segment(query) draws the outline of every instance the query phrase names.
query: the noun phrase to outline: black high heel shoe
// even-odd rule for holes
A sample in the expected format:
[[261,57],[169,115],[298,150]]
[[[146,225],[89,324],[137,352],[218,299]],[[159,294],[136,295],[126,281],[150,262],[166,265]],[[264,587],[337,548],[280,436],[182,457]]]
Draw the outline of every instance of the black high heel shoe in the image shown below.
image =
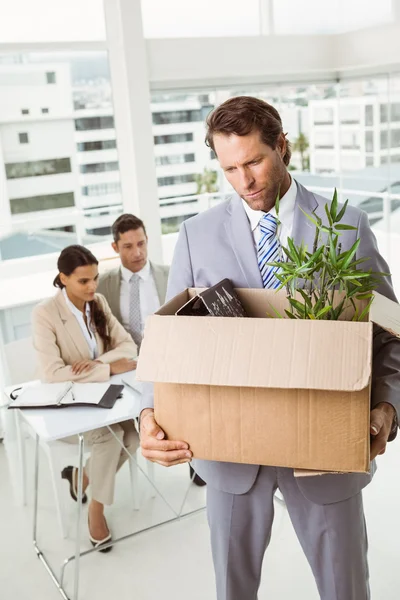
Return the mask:
[[[75,486],[75,472],[78,470],[72,466],[68,466],[63,469],[61,473],[61,477],[69,482],[70,490],[70,494],[73,500],[77,502],[77,490]],[[87,503],[87,497],[86,493],[82,493],[82,504]]]
[[112,536],[110,532],[110,530],[108,534],[104,539],[100,540],[98,540],[92,537],[90,533],[90,525],[88,520],[89,534],[89,538],[91,543],[93,547],[99,550],[99,552],[103,553],[107,553],[111,551],[113,547],[114,546],[109,546],[105,548],[101,547],[105,545],[112,541]]

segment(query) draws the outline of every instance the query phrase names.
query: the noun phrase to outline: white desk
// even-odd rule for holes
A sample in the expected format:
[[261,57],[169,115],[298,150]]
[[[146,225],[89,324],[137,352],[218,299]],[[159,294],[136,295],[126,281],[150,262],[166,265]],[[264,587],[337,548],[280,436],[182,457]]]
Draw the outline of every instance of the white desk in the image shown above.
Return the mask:
[[[118,399],[112,409],[106,409],[94,407],[69,407],[57,409],[28,409],[20,411],[21,416],[42,440],[49,442],[102,427],[110,426],[116,423],[137,418],[140,411],[140,393],[133,390],[125,385],[122,398]],[[110,383],[118,384],[122,382],[123,376],[119,375],[111,378]],[[11,392],[21,386],[11,386],[5,389],[8,399]],[[35,385],[35,381],[28,385]]]
[[[112,409],[104,409],[92,407],[69,407],[57,409],[26,409],[17,411],[34,431],[36,435],[33,539],[35,551],[48,572],[64,600],[70,600],[64,588],[64,579],[65,567],[75,559],[74,589],[73,600],[78,600],[79,590],[79,573],[80,557],[97,552],[95,548],[82,552],[80,548],[82,504],[77,501],[76,538],[76,548],[75,555],[66,559],[63,564],[60,578],[56,576],[44,554],[37,542],[38,483],[39,475],[39,440],[49,441],[60,440],[68,436],[77,435],[79,450],[78,483],[78,497],[82,497],[82,488],[84,441],[83,434],[88,431],[106,426],[133,460],[134,459],[114,433],[110,426],[118,422],[134,419],[139,415],[140,405],[140,393],[125,385],[123,392],[123,397],[117,400]],[[189,482],[179,513],[175,511],[144,472],[138,467],[156,492],[169,508],[175,516],[167,521],[111,541],[108,545],[113,545],[119,542],[124,541],[143,532],[177,520],[181,518],[185,501],[192,481]],[[111,377],[110,383],[121,383],[124,375]],[[10,386],[5,391],[9,401],[11,392],[21,386]],[[184,515],[193,514],[205,509],[203,508]],[[135,380],[135,374],[130,372],[129,377]],[[88,384],[88,394],[90,390],[90,384]]]
[[[80,556],[89,552],[80,553],[80,539],[82,504],[77,502],[76,552],[74,556],[65,560],[61,572],[61,577],[58,579],[37,542],[38,483],[39,477],[39,439],[48,442],[58,440],[76,434],[79,448],[78,487],[78,497],[82,497],[82,488],[84,441],[83,434],[88,431],[102,427],[108,427],[113,434],[110,426],[118,422],[134,419],[138,416],[140,408],[140,394],[130,387],[124,386],[123,397],[117,400],[112,409],[104,409],[93,407],[69,407],[57,409],[30,409],[18,410],[19,415],[26,421],[35,433],[36,438],[35,459],[34,513],[33,534],[33,539],[35,551],[64,599],[69,600],[63,585],[65,567],[71,560],[75,560],[74,595],[74,600],[78,600],[79,588],[79,574]],[[11,386],[5,389],[6,395],[10,401],[10,394],[21,386]],[[123,375],[111,377],[110,383],[121,383]],[[39,382],[32,382],[25,385],[34,386]],[[90,384],[86,384],[90,394]]]

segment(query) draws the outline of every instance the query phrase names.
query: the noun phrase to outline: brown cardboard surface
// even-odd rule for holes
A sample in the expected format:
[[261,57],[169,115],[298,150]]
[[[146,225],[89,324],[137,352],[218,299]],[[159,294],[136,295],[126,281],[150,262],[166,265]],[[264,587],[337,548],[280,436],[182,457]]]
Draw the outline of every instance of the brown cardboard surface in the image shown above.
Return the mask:
[[155,404],[156,418],[170,439],[183,439],[189,443],[195,457],[213,460],[283,466],[316,471],[369,472],[369,438],[370,388],[372,357],[372,323],[316,321],[267,318],[267,313],[272,316],[271,304],[282,314],[287,302],[284,292],[278,293],[268,290],[236,290],[250,318],[188,317],[175,315],[176,311],[195,294],[196,290],[190,289],[181,293],[147,320],[137,372],[137,380],[155,381]]
[[372,325],[368,323],[244,318],[165,316],[154,315],[147,319],[137,374],[138,380],[160,382],[230,386],[300,389],[343,390],[356,391],[368,386],[371,370],[371,343]]
[[168,434],[169,439],[183,440],[188,442],[195,458],[199,458],[250,464],[259,464],[328,471],[340,471],[367,472],[369,468],[369,389],[353,393],[298,390],[265,390],[258,388],[242,388],[171,384],[155,384],[155,416],[158,423]]

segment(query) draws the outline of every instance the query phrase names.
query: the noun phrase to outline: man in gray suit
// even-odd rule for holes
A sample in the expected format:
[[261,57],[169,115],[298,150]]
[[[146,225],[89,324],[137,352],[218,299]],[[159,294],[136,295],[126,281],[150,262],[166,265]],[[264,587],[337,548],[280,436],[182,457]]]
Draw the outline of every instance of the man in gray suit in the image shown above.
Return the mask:
[[131,214],[123,214],[112,224],[112,233],[113,237],[112,248],[119,254],[121,261],[120,266],[103,274],[100,279],[97,291],[105,296],[115,317],[131,335],[137,346],[139,351],[146,317],[156,312],[165,301],[169,270],[168,266],[156,265],[148,260],[148,239],[143,221]]
[[[207,119],[207,143],[215,152],[228,180],[237,192],[231,199],[185,222],[182,226],[171,268],[167,297],[171,297],[188,287],[209,287],[227,276],[237,287],[260,288],[277,286],[273,268],[266,264],[265,254],[274,253],[285,245],[288,235],[298,244],[302,241],[312,248],[314,229],[302,212],[315,213],[325,221],[326,199],[310,192],[290,177],[287,169],[291,153],[278,112],[264,101],[248,97],[235,97],[220,105]],[[208,485],[208,512],[218,600],[256,600],[260,581],[263,556],[270,540],[273,517],[273,495],[278,488],[283,494],[290,517],[314,575],[321,600],[366,600],[370,598],[367,559],[367,541],[361,490],[370,482],[375,469],[375,461],[371,465],[371,474],[350,474],[295,478],[293,469],[196,460],[194,467]],[[377,327],[374,336],[374,355],[371,414],[371,460],[385,451],[386,443],[395,437],[400,406],[400,341]],[[155,421],[152,409],[152,399],[150,394],[143,403],[141,416],[142,452],[147,458],[168,465],[191,460],[190,450],[184,441],[167,440]],[[356,231],[344,231],[340,241],[344,252],[360,237],[358,258],[369,257],[364,266],[373,270],[387,272],[388,268],[379,252],[365,213],[354,207],[347,207],[346,223],[355,227]],[[379,292],[395,300],[390,277],[380,283]],[[275,209],[275,200],[279,192],[281,200],[278,225]],[[275,352],[267,340],[259,352]]]
[[[145,226],[142,220],[131,214],[123,214],[112,224],[112,233],[113,237],[112,248],[119,254],[121,261],[120,266],[103,274],[100,279],[97,291],[105,296],[113,314],[117,319],[131,335],[137,346],[139,354],[146,317],[158,310],[165,301],[168,279],[169,267],[155,264],[148,260],[148,239]],[[189,473],[192,480],[197,486],[204,486],[205,482],[195,473],[190,465]]]

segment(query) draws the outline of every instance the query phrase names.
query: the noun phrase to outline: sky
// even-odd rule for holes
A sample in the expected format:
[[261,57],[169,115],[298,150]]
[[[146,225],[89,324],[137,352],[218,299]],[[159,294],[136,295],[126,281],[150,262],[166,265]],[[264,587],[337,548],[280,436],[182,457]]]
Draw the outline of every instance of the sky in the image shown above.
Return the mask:
[[[0,0],[0,43],[44,42],[59,41],[88,41],[105,40],[106,35],[102,0],[6,0]],[[144,34],[146,38],[167,37],[188,37],[238,35],[258,35],[260,31],[260,9],[259,0],[247,0],[239,3],[232,0],[141,0],[143,17]],[[261,2],[272,2],[275,19],[276,33],[283,34],[332,33],[345,30],[352,30],[390,20],[392,0],[261,0]],[[117,0],[104,0],[113,3]],[[133,3],[140,0],[129,0]]]

